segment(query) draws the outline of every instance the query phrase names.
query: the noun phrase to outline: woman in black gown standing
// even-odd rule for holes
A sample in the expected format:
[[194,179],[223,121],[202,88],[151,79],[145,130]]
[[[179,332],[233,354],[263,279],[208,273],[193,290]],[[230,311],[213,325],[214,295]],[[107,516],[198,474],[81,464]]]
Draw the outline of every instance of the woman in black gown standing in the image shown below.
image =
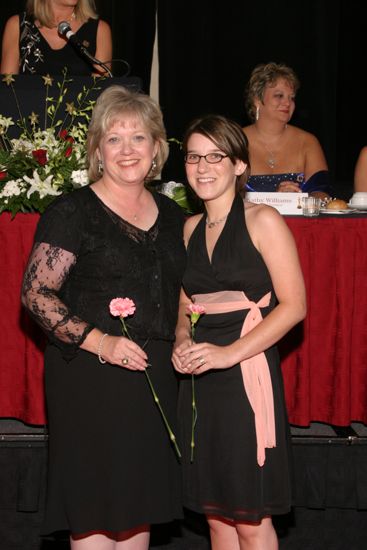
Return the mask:
[[27,0],[26,10],[19,15],[15,15],[9,18],[5,26],[2,43],[1,73],[55,75],[61,74],[66,66],[69,75],[82,75],[101,74],[101,66],[95,66],[67,41],[65,37],[60,35],[58,31],[59,22],[66,21],[79,43],[83,44],[91,55],[103,62],[110,68],[110,62],[112,58],[112,42],[111,31],[108,23],[98,18],[95,7],[94,0]]
[[[288,331],[305,316],[305,294],[303,280],[294,240],[280,214],[273,208],[244,201],[238,191],[243,188],[249,167],[247,141],[239,125],[220,116],[210,115],[194,120],[187,130],[183,143],[187,176],[190,186],[204,202],[205,212],[187,219],[184,231],[188,254],[188,262],[184,277],[173,362],[177,371],[184,375],[180,385],[179,415],[182,431],[184,478],[184,503],[187,508],[206,515],[209,524],[212,550],[274,550],[279,546],[270,516],[288,512],[290,507],[289,438],[279,360],[275,344]],[[195,326],[195,344],[191,340],[192,335],[187,307],[194,302],[206,309]],[[193,424],[193,393],[196,401],[197,419]]]
[[[186,256],[182,235],[183,219],[180,207],[167,197],[148,190],[144,184],[160,172],[169,152],[160,109],[150,97],[127,90],[120,86],[111,86],[100,95],[94,108],[88,135],[89,176],[94,183],[55,200],[41,217],[23,284],[23,303],[47,334],[49,341],[45,354],[45,376],[49,432],[49,459],[48,492],[43,534],[69,529],[72,550],[148,550],[150,524],[169,522],[181,516],[181,494],[179,462],[144,372],[149,362],[149,375],[171,428],[176,432],[177,382],[171,359],[180,288]],[[114,298],[130,298],[137,308],[126,318],[130,337],[122,336],[120,320],[110,314],[109,305]]]

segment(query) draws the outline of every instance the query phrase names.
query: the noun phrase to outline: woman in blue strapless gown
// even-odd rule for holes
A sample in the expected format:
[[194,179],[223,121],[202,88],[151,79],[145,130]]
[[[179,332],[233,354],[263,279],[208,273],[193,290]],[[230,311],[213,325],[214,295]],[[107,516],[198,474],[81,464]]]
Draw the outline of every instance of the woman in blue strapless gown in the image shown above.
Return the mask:
[[333,194],[329,179],[328,166],[320,144],[316,137],[310,133],[289,124],[295,109],[295,97],[299,84],[298,78],[292,69],[282,64],[270,63],[256,67],[252,73],[248,84],[246,101],[248,114],[253,123],[243,129],[249,141],[249,150],[251,166],[251,173],[245,188],[250,191],[285,192],[305,192],[321,198],[326,198]]
[[[196,120],[190,125],[183,142],[187,177],[190,185],[205,205],[205,212],[187,219],[184,232],[188,255],[187,267],[184,276],[173,363],[176,369],[182,376],[179,395],[179,415],[183,469],[184,506],[207,516],[212,546],[217,550],[259,549],[275,550],[279,547],[270,516],[289,512],[291,503],[289,447],[290,442],[282,381],[276,342],[305,316],[305,298],[303,280],[294,240],[281,215],[273,208],[244,201],[238,191],[246,182],[248,161],[247,141],[239,125],[223,117],[210,115]],[[193,303],[206,309],[195,326],[195,344],[191,341],[190,320],[186,308]]]
[[289,173],[275,174],[257,175],[249,176],[245,188],[248,191],[263,192],[277,192],[281,190],[283,182],[294,182],[298,187],[301,192],[312,194],[320,192],[331,193],[331,188],[329,184],[329,172],[324,170],[316,173],[306,181],[303,173]]

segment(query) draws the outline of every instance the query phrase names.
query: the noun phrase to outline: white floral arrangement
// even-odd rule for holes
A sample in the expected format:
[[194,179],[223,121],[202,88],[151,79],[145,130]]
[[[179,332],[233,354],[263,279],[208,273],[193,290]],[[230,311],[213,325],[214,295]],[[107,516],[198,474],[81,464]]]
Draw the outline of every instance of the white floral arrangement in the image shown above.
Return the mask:
[[[3,75],[2,84],[10,87],[20,117],[15,121],[11,118],[0,114],[0,213],[9,212],[14,216],[18,213],[43,213],[47,206],[59,195],[67,193],[89,184],[87,169],[86,148],[87,129],[95,102],[90,99],[91,92],[100,89],[97,85],[103,78],[93,79],[91,87],[83,87],[74,101],[66,102],[68,87],[73,78],[67,78],[67,72],[65,68],[62,78],[55,83],[53,78],[48,75],[42,77],[45,87],[45,107],[43,117],[33,111],[27,118],[22,114],[15,88],[13,74]],[[197,202],[185,184],[172,181],[158,185],[157,190],[175,200],[188,216],[198,210]],[[17,126],[17,137],[9,138],[9,130]],[[178,140],[171,138],[167,141],[181,145]]]
[[[5,75],[2,82],[11,87],[19,111],[20,117],[16,122],[11,118],[0,115],[0,213],[6,211],[11,212],[13,216],[18,213],[43,212],[56,196],[72,191],[89,183],[86,162],[86,136],[91,113],[95,102],[90,99],[90,91],[97,89],[97,79],[93,79],[93,83],[90,88],[84,86],[73,102],[66,102],[68,84],[73,80],[68,78],[64,70],[63,78],[57,82],[57,97],[53,97],[55,86],[52,78],[48,75],[42,77],[46,88],[44,121],[40,121],[40,115],[33,112],[26,118],[22,115],[14,86],[15,81],[12,75]],[[9,138],[8,133],[10,128],[16,124],[19,128],[19,135],[15,138]]]

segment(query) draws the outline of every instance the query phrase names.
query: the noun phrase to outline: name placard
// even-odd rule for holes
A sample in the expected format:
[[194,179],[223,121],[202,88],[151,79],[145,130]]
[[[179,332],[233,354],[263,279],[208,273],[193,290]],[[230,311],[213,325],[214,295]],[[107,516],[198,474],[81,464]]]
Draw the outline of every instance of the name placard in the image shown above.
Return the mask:
[[302,215],[302,198],[308,196],[308,193],[291,193],[269,192],[246,192],[246,199],[255,203],[263,203],[275,208],[283,215]]

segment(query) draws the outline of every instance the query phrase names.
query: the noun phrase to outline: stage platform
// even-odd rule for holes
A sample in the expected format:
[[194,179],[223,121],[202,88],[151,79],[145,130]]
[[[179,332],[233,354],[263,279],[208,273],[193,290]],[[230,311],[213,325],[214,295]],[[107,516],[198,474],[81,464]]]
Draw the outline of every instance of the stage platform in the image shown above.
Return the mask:
[[[273,518],[278,533],[280,550],[367,550],[367,425],[354,423],[346,427],[337,427],[313,422],[309,428],[291,427],[294,462],[294,506],[290,514]],[[43,515],[46,487],[48,428],[29,426],[12,419],[0,419],[0,550],[69,550],[67,536],[62,535],[56,540],[39,540],[39,530]],[[187,511],[186,521],[167,526],[155,526],[152,531],[151,550],[211,550],[204,517]]]

